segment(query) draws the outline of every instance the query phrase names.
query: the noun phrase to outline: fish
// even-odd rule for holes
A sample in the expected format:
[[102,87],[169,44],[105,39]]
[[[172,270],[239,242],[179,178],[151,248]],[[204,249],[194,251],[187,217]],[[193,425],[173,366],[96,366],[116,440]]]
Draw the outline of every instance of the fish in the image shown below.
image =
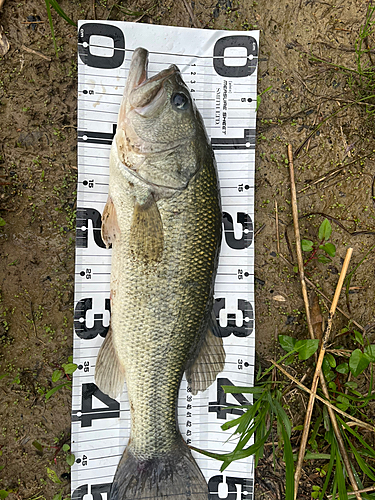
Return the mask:
[[225,351],[213,310],[213,297],[222,233],[222,216],[218,178],[214,155],[201,117],[177,66],[173,65],[148,78],[148,50],[138,47],[133,54],[118,117],[117,127],[111,148],[108,199],[102,215],[102,239],[108,248],[112,244],[110,297],[111,315],[108,332],[98,354],[95,370],[95,383],[102,392],[115,399],[122,393],[125,381],[130,406],[131,428],[130,438],[116,471],[109,496],[110,500],[166,499],[191,500],[208,500],[208,485],[178,428],[177,411],[178,392],[184,372],[193,395],[210,386],[225,366]]

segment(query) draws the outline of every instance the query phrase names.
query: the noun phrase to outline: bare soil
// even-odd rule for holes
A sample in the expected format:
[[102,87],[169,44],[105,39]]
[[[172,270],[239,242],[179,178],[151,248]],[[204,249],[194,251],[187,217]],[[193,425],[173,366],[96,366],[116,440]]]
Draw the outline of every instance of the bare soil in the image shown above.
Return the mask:
[[[50,499],[61,490],[66,497],[69,492],[69,466],[62,445],[70,439],[70,390],[63,387],[46,402],[45,393],[56,385],[51,376],[72,355],[75,215],[77,170],[76,151],[77,67],[76,29],[52,12],[59,52],[56,58],[44,2],[6,0],[0,13],[0,21],[11,48],[0,60],[0,215],[6,222],[0,229],[0,428],[0,489],[11,491],[9,499]],[[289,172],[286,160],[286,144],[298,148],[317,124],[341,107],[341,111],[323,125],[295,160],[299,210],[302,215],[314,213],[314,218],[300,220],[302,236],[316,241],[318,228],[326,215],[335,219],[331,241],[336,245],[337,254],[328,265],[312,260],[306,267],[307,275],[328,297],[332,298],[347,246],[354,247],[352,268],[359,263],[374,243],[375,213],[372,189],[374,169],[374,126],[361,105],[345,106],[354,97],[347,75],[327,64],[312,63],[309,56],[313,54],[332,63],[355,69],[355,42],[365,18],[367,3],[356,0],[323,1],[313,0],[246,1],[242,0],[198,0],[191,2],[196,27],[220,29],[261,29],[258,92],[263,92],[258,114],[258,135],[256,171],[256,281],[257,352],[263,366],[271,358],[279,355],[277,336],[282,333],[299,339],[308,337],[298,276],[280,255],[277,248],[275,217],[275,200],[278,205],[281,254],[295,262],[291,216]],[[124,14],[112,0],[73,2],[62,0],[61,5],[71,19],[112,19],[188,27],[194,24],[182,0],[144,0],[119,3],[135,15]],[[374,342],[374,255],[372,251],[355,273],[351,283],[349,313],[343,293],[339,306],[365,328],[368,340]],[[257,484],[258,498],[281,499],[284,493],[282,465],[268,457],[259,468]],[[310,498],[311,484],[320,484],[319,475],[310,467],[303,471],[300,498]],[[294,425],[302,424],[305,395],[287,401]],[[348,324],[348,320],[338,313],[335,323],[336,330]],[[314,185],[307,185],[337,168],[339,172]],[[286,231],[293,250],[291,256],[285,240]],[[54,482],[49,469],[55,471],[59,483]],[[306,373],[309,362],[299,368]]]

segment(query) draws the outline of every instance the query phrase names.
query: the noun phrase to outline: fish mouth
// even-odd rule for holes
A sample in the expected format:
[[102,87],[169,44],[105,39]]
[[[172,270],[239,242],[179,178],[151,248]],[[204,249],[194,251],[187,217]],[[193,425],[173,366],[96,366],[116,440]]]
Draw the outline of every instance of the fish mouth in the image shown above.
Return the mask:
[[148,51],[143,48],[137,48],[134,52],[129,70],[128,85],[128,97],[129,103],[132,109],[139,114],[146,117],[151,115],[162,105],[166,98],[166,93],[164,87],[165,82],[175,74],[180,72],[176,65],[172,65],[168,68],[163,70],[150,78],[148,78]]

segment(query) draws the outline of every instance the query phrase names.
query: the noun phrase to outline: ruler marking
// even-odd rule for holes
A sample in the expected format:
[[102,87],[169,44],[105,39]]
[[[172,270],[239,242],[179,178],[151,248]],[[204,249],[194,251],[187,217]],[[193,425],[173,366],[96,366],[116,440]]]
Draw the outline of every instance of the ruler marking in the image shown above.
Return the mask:
[[[257,39],[258,33],[240,32],[216,32],[194,31],[202,42],[194,45],[208,47],[203,54],[191,55],[191,30],[110,21],[123,32],[127,42],[122,65],[112,69],[92,69],[79,58],[78,135],[78,156],[79,178],[77,199],[80,212],[77,223],[75,282],[75,307],[84,314],[82,326],[75,320],[74,349],[74,360],[80,367],[73,376],[72,402],[72,452],[84,453],[83,445],[89,457],[87,472],[76,464],[72,468],[72,485],[78,486],[84,482],[89,486],[112,480],[120,455],[129,437],[130,413],[128,401],[124,393],[118,402],[119,410],[110,410],[116,418],[89,420],[94,428],[80,427],[83,421],[75,420],[82,411],[82,384],[93,385],[96,360],[102,338],[99,334],[89,340],[80,337],[99,319],[104,328],[108,328],[109,312],[105,312],[105,300],[109,300],[111,252],[98,246],[98,239],[93,237],[100,229],[100,224],[89,217],[100,217],[106,201],[109,172],[108,159],[119,107],[133,47],[147,44],[148,33],[176,33],[176,50],[165,53],[155,40],[164,39],[151,34],[153,49],[150,53],[149,77],[172,62],[180,65],[182,75],[191,90],[204,119],[215,150],[222,189],[223,211],[227,211],[233,221],[234,230],[225,229],[215,288],[215,296],[219,302],[225,300],[223,314],[227,316],[227,329],[235,310],[238,319],[246,313],[253,323],[254,295],[254,251],[252,241],[254,204],[253,200],[255,156],[256,54],[253,74],[245,77],[224,76],[217,71],[221,64],[235,64],[232,60],[238,60],[238,72],[243,71],[243,62],[250,61],[249,57],[237,53],[227,58],[213,53],[213,46],[225,37],[251,39]],[[204,393],[194,397],[189,404],[186,379],[182,382],[178,402],[179,424],[183,435],[196,446],[217,451],[224,448],[230,451],[235,442],[224,444],[228,436],[219,429],[223,421],[208,411],[210,402],[217,401],[217,381]],[[235,337],[230,333],[223,340],[227,356],[224,372],[220,376],[240,385],[251,384],[255,370],[254,335],[252,328],[248,328],[249,337]],[[227,473],[247,480],[248,500],[252,500],[253,464],[252,459],[231,464]],[[251,221],[252,232],[241,249],[234,250],[228,242],[241,241],[241,224],[236,219],[241,212]],[[220,463],[194,454],[207,480],[220,473]],[[109,58],[111,48],[100,43],[95,45],[89,42],[101,59]],[[103,412],[102,404],[98,409],[93,396],[92,411],[84,413],[88,416],[97,416]],[[178,54],[177,46],[182,36],[187,36],[185,48],[189,54]],[[220,93],[220,121],[216,123],[217,98],[217,89]],[[111,445],[92,448],[103,441],[100,434],[109,438]],[[192,435],[188,436],[185,424],[190,414]],[[86,300],[92,300],[92,310],[81,309]],[[240,300],[246,300],[249,305],[239,309]],[[225,129],[223,125],[224,98],[226,103]],[[211,40],[212,48],[204,40],[205,35]],[[239,359],[248,364],[239,369]],[[105,459],[108,465],[101,465],[100,460]],[[129,39],[135,45],[128,49]],[[236,500],[242,499],[239,489]],[[116,47],[111,54],[122,51]],[[79,27],[85,26],[86,21],[81,21]],[[246,184],[246,192],[239,192]],[[187,403],[192,407],[187,414]],[[106,21],[96,23],[102,26]]]

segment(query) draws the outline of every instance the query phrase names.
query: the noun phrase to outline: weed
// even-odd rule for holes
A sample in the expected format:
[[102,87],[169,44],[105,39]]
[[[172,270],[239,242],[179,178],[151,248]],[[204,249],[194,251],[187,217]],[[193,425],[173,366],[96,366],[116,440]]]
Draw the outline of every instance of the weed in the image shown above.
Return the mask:
[[[279,383],[275,383],[273,377],[265,378],[273,368],[271,367],[262,374],[258,373],[255,387],[245,387],[223,386],[224,393],[234,394],[251,394],[255,402],[251,405],[244,405],[240,407],[243,412],[241,416],[222,425],[222,430],[228,430],[237,427],[232,436],[238,436],[237,444],[232,452],[225,454],[217,454],[192,448],[203,454],[222,461],[221,471],[225,470],[233,461],[245,458],[254,455],[255,467],[257,466],[259,459],[263,457],[265,443],[270,440],[273,444],[276,440],[284,448],[284,459],[286,466],[286,500],[294,500],[294,459],[290,440],[292,431],[292,425],[281,403],[282,393]],[[306,360],[316,352],[319,342],[313,339],[296,341],[290,337],[282,336],[283,345],[287,348],[287,354],[280,358],[279,362],[298,356],[300,360]],[[250,446],[245,447],[251,439],[255,440]],[[277,429],[275,437],[275,428]]]
[[[305,266],[316,257],[319,262],[321,262],[325,264],[330,262],[332,257],[334,257],[336,253],[336,248],[334,244],[328,241],[331,235],[332,231],[332,227],[328,219],[324,219],[319,228],[318,235],[319,242],[314,242],[310,240],[306,239],[301,239],[301,247],[304,252],[311,252],[310,257],[305,261],[304,266]],[[319,254],[319,249],[321,251]]]
[[13,492],[13,490],[2,490],[4,489],[0,490],[0,500],[7,498],[9,494]]
[[65,135],[61,132],[62,131],[55,127],[54,126],[54,131],[53,133],[58,139],[62,141],[66,139]]
[[[375,397],[373,393],[373,371],[371,363],[375,363],[375,344],[364,346],[365,342],[361,333],[348,327],[339,332],[337,339],[346,334],[351,336],[355,350],[343,350],[341,346],[326,353],[322,368],[330,393],[330,400],[338,408],[347,413],[344,421],[339,414],[337,418],[348,453],[351,457],[351,466],[354,472],[359,489],[363,489],[366,481],[375,482],[375,468],[372,463],[375,458],[373,446],[367,443],[358,426],[354,427],[347,424],[347,420],[358,415],[362,420],[366,420],[363,410]],[[279,382],[275,382],[275,377],[266,378],[273,366],[262,374],[258,373],[256,385],[252,388],[244,387],[223,386],[224,393],[253,394],[254,404],[240,407],[243,412],[241,416],[224,424],[221,429],[226,430],[236,427],[234,434],[238,436],[237,444],[232,452],[224,454],[218,454],[197,450],[206,455],[222,461],[222,471],[233,461],[254,455],[256,465],[262,456],[265,442],[277,440],[283,449],[286,472],[286,483],[285,500],[294,499],[294,462],[298,456],[293,455],[290,441],[292,430],[292,425],[281,403],[282,394]],[[323,486],[313,486],[311,494],[312,499],[323,500],[329,488],[334,499],[338,493],[340,499],[347,498],[346,479],[347,475],[326,406],[320,412],[310,435],[309,444],[311,451],[307,450],[304,459],[326,461],[326,464],[316,469],[324,482]],[[280,345],[287,353],[278,361],[288,365],[294,362],[307,360],[317,351],[319,340],[297,340],[291,336],[279,335]],[[363,394],[358,390],[359,385],[353,378],[359,377],[370,366],[368,393]],[[375,497],[370,494],[362,498],[370,499]],[[245,446],[253,438],[253,445]],[[343,360],[343,355],[349,357],[349,361]],[[277,437],[273,434],[277,428]],[[293,430],[301,430],[302,426]]]
[[49,478],[53,483],[57,484],[61,484],[61,480],[58,477],[55,471],[54,470],[47,467],[47,474]]
[[[62,484],[62,482],[59,478],[56,472],[52,469],[48,467],[47,468],[47,474],[49,479],[54,483],[60,485]],[[64,488],[63,487],[60,491],[53,496],[52,500],[63,500],[63,492]],[[65,496],[64,500],[69,500],[67,499],[71,497],[66,498]]]
[[66,454],[65,459],[67,463],[70,467],[74,464],[75,460],[75,455],[71,453],[70,452],[70,444],[69,446],[66,442],[62,447],[63,452],[67,453]]
[[68,77],[72,78],[76,77],[77,73],[77,63],[76,61],[72,61],[71,66],[68,73]]
[[45,0],[47,12],[47,14],[50,26],[51,34],[53,40],[56,56],[57,58],[58,56],[58,49],[55,37],[51,12],[51,7],[67,22],[73,26],[77,26],[75,22],[70,19],[61,8],[56,0]]
[[269,86],[263,91],[259,94],[257,95],[257,99],[256,112],[257,112],[261,103],[261,96],[272,89],[272,86]]
[[72,383],[70,379],[70,375],[74,373],[77,368],[76,364],[72,362],[73,357],[69,355],[68,362],[61,365],[61,369],[55,370],[52,375],[52,382],[55,383],[62,379],[64,376],[68,381],[63,382],[49,390],[45,395],[45,399],[47,400],[60,389],[64,387],[71,387]]

